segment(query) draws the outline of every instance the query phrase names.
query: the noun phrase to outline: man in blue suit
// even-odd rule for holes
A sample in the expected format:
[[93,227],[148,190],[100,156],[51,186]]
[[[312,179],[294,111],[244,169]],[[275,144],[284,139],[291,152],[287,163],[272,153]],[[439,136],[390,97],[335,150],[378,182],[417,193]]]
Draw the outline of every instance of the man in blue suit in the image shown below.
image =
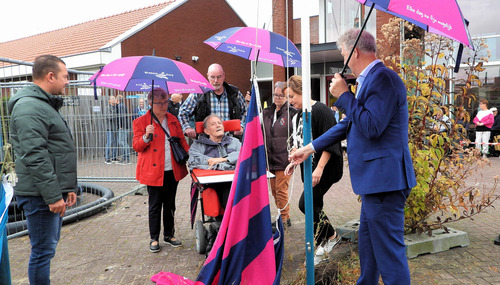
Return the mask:
[[[339,74],[335,74],[330,85],[330,91],[337,99],[334,105],[343,110],[347,117],[310,144],[294,152],[290,157],[292,164],[300,164],[311,154],[324,149],[331,144],[347,139],[347,152],[352,186],[355,193],[361,196],[362,201],[359,232],[359,251],[361,271],[357,284],[378,284],[379,276],[382,276],[384,284],[410,284],[410,275],[405,252],[404,234],[404,208],[405,202],[416,182],[414,171],[408,145],[408,110],[405,86],[399,76],[393,71],[385,67],[383,63],[376,58],[376,43],[372,35],[364,31],[354,51],[349,66],[358,78],[357,95],[350,93],[346,83]],[[360,30],[353,29],[348,31],[339,38],[338,42],[345,62]]]

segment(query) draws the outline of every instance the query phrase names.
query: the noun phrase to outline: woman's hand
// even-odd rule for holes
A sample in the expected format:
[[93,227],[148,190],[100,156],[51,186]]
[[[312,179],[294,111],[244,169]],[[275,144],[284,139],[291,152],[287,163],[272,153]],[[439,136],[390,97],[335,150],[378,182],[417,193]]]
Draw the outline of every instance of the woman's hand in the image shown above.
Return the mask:
[[293,174],[294,170],[296,165],[292,163],[290,163],[286,168],[284,172],[285,175],[289,175]]
[[312,175],[312,185],[313,187],[317,185],[320,181],[321,177],[323,173],[324,168],[322,167],[317,166],[313,172]]
[[149,124],[146,128],[146,134],[145,132],[146,137],[149,137],[150,134],[154,134],[154,126],[152,123],[150,126]]
[[229,161],[226,159],[228,158],[217,157],[219,158],[211,158],[207,160],[209,167],[209,169],[214,169],[217,164]]

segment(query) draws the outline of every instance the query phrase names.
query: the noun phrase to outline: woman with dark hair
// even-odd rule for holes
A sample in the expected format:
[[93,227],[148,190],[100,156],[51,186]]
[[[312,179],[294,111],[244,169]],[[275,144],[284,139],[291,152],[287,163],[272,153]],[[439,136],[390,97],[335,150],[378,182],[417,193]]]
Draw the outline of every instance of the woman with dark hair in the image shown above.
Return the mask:
[[[341,179],[343,172],[343,160],[340,143],[336,143],[327,148],[323,152],[313,155],[313,171],[312,175],[313,197],[314,228],[315,240],[317,247],[313,263],[317,264],[327,258],[328,254],[339,241],[340,239],[323,210],[323,197],[335,182]],[[300,76],[294,75],[288,81],[283,93],[288,96],[290,105],[298,110],[297,114],[292,118],[293,132],[293,139],[292,152],[297,149],[303,146],[302,100],[302,80]],[[311,100],[311,131],[313,140],[317,138],[332,127],[337,123],[331,110],[323,103]],[[303,192],[299,202],[299,209],[305,214],[304,197]],[[303,170],[301,165],[301,175],[303,180]]]
[[185,139],[178,119],[168,112],[168,94],[162,88],[155,88],[148,96],[148,102],[153,102],[150,111],[133,121],[133,149],[138,152],[138,161],[136,171],[136,179],[142,184],[146,184],[149,196],[149,228],[151,241],[149,247],[151,252],[160,252],[159,239],[162,216],[161,212],[163,207],[163,226],[164,242],[174,247],[182,246],[182,242],[175,238],[174,218],[175,208],[175,201],[178,181],[185,177],[188,172],[185,164],[180,164],[175,160],[171,150],[167,135],[179,137],[182,146],[187,153],[189,147]]

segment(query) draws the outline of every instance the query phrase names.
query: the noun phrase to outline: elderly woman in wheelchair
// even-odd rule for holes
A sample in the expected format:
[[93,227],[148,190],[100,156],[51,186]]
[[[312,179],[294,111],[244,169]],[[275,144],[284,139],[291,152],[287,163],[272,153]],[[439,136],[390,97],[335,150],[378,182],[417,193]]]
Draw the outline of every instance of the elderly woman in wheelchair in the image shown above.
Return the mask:
[[[203,127],[204,133],[200,134],[197,140],[190,146],[189,155],[188,166],[190,170],[195,168],[199,169],[222,170],[234,170],[238,157],[241,146],[241,142],[237,139],[229,136],[225,134],[224,126],[222,120],[216,115],[209,115],[203,122]],[[217,192],[221,207],[225,208],[231,186],[231,182],[222,182],[210,186]]]
[[[226,135],[224,124],[230,125],[229,121],[224,122],[216,115],[209,115],[203,122],[203,133],[199,134],[198,139],[194,141],[189,150],[189,155],[188,166],[192,173],[192,177],[196,183],[197,181],[194,169],[213,170],[219,170],[224,174],[228,170],[234,170],[235,168],[241,146],[241,142],[236,138]],[[204,221],[199,221],[200,225],[197,225],[197,233],[200,233],[196,241],[203,244],[198,250],[199,253],[204,253],[209,250],[217,232],[228,198],[231,186],[232,180],[224,179],[215,172],[219,171],[212,171],[211,173],[214,177],[213,182],[208,184],[195,183],[203,198],[202,215],[206,215],[212,218],[207,222],[211,222],[208,232],[208,237],[205,237],[205,232],[202,227]],[[207,247],[204,246],[207,242]]]

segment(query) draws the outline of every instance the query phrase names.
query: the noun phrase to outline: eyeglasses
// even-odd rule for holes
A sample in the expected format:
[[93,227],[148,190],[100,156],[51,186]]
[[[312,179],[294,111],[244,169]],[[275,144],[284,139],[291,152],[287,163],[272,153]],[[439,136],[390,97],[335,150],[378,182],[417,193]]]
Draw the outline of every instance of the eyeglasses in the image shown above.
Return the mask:
[[168,106],[168,100],[164,102],[153,102],[153,104],[155,104],[159,106]]
[[210,81],[211,80],[216,80],[214,79],[220,80],[222,77],[222,75],[217,75],[219,76],[209,76]]
[[287,97],[285,95],[274,93],[273,96],[278,98],[282,98]]

